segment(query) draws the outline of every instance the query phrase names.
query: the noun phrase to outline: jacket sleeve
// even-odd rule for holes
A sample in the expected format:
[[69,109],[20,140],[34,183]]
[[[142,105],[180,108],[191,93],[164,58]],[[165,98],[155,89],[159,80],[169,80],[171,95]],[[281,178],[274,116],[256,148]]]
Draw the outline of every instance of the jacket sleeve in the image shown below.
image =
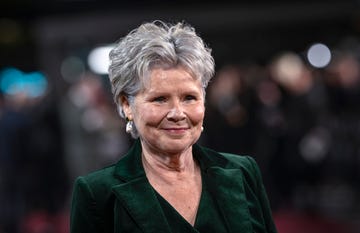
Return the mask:
[[98,215],[97,207],[97,203],[94,197],[94,195],[89,185],[83,177],[79,177],[75,182],[73,191],[71,211],[70,218],[70,233],[90,233],[101,232],[101,225],[100,218]]
[[257,183],[257,195],[260,203],[261,209],[263,215],[267,230],[267,232],[271,233],[275,233],[277,232],[276,227],[273,220],[272,213],[269,202],[263,182],[260,170],[257,164],[253,158],[248,156],[246,157],[249,159],[253,169],[255,178]]

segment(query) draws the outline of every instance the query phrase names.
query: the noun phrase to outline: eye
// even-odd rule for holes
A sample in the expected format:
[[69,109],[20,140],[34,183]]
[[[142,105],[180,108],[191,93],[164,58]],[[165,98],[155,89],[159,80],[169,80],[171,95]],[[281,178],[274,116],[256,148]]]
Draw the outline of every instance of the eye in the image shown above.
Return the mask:
[[155,97],[153,100],[153,102],[157,102],[161,103],[166,101],[166,98],[163,96],[158,96],[160,97]]
[[195,99],[197,99],[196,96],[192,95],[186,95],[185,97],[185,101],[197,100]]

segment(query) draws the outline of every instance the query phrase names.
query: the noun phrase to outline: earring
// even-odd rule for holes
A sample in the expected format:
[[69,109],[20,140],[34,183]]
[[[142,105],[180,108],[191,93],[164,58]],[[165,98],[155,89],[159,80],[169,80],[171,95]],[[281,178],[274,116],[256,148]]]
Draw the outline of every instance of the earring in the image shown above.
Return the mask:
[[204,127],[202,125],[201,127],[201,132],[205,131],[204,130]]
[[126,124],[126,131],[127,133],[131,133],[133,129],[133,121],[132,120],[128,120]]

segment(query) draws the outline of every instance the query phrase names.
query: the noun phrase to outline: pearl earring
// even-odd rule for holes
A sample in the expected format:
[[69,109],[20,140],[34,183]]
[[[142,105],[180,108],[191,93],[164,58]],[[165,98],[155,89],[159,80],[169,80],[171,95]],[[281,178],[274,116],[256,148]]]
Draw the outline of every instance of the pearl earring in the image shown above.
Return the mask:
[[132,120],[128,120],[126,124],[126,131],[127,133],[131,133],[133,129],[133,121]]

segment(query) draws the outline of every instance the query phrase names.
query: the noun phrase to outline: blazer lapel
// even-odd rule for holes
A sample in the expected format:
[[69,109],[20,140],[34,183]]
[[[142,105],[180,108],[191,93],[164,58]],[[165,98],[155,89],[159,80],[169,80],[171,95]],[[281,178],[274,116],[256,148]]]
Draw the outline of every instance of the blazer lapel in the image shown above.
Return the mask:
[[206,184],[224,219],[227,228],[227,232],[252,232],[252,225],[251,223],[249,209],[244,188],[244,176],[241,170],[232,166],[230,162],[217,152],[200,147],[196,145],[194,147],[194,154],[200,164],[204,173],[203,179],[205,179]]
[[170,228],[163,213],[160,205],[157,199],[155,192],[148,181],[142,166],[141,157],[141,145],[139,140],[137,140],[132,148],[124,158],[120,160],[116,166],[115,174],[123,183],[113,186],[113,191],[120,202],[130,214],[132,218],[141,229],[142,231],[147,233],[170,232]]
[[116,196],[128,211],[136,223],[141,228],[142,232],[153,233],[166,232],[170,232],[170,228],[163,214],[160,204],[158,203],[156,195],[145,177],[140,177],[124,184],[121,184],[113,187],[113,190]]
[[[207,170],[205,180],[208,181],[207,186],[216,203],[224,219],[228,232],[234,232],[234,230],[237,232],[252,232],[252,227],[251,222],[249,217],[250,215],[245,194],[242,177],[241,170],[237,169],[225,169],[217,167],[212,167]],[[233,179],[236,177],[238,179]]]

